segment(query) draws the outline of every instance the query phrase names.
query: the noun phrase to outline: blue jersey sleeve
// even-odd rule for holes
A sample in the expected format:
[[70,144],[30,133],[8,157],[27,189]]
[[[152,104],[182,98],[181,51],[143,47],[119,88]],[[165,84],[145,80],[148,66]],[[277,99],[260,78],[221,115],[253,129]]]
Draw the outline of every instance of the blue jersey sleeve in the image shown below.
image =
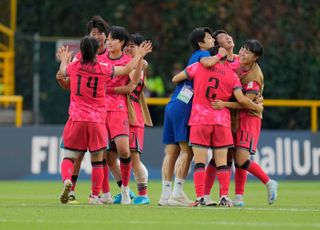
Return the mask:
[[189,59],[187,66],[188,66],[196,62],[200,61],[203,57],[207,57],[211,56],[208,50],[198,50],[194,52]]

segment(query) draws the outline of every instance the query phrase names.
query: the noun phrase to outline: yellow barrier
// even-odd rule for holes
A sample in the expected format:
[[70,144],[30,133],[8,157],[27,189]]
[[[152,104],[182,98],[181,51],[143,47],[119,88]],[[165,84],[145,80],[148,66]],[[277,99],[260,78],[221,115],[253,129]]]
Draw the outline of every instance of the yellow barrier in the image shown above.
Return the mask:
[[[318,107],[320,107],[320,100],[292,100],[272,99],[268,99],[264,100],[264,106],[275,107],[280,107],[278,106],[285,107],[310,107],[311,109],[311,129],[312,133],[316,133],[318,130]],[[148,105],[165,105],[169,102],[169,98],[147,98],[147,101]]]
[[1,92],[0,90],[0,94],[7,95],[14,95],[15,88],[14,75],[14,53],[13,51],[10,51],[6,52],[0,52],[0,68],[2,72],[2,78],[0,78],[2,85],[3,83],[3,88]]
[[22,125],[22,121],[23,103],[23,98],[24,97],[15,95],[13,96],[0,96],[0,103],[14,103],[16,106],[16,122],[15,120],[16,127],[21,127]]

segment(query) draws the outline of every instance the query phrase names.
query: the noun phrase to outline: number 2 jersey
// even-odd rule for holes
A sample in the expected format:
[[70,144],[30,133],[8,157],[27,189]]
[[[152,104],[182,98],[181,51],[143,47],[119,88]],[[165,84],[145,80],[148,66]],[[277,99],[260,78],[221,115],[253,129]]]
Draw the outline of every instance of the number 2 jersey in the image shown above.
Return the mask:
[[213,109],[210,103],[216,100],[229,101],[229,100],[233,94],[233,91],[237,89],[241,90],[241,84],[239,79],[237,75],[231,70],[225,67],[223,64],[219,63],[210,68],[206,68],[202,66],[199,62],[187,67],[185,71],[189,78],[194,81],[194,95],[193,102],[189,124],[190,126],[199,125],[220,125],[230,127],[231,123],[230,112],[228,108],[224,108],[220,110]]
[[106,115],[106,106],[105,87],[106,83],[111,81],[113,74],[113,66],[105,63],[86,64],[82,64],[79,60],[75,60],[66,67],[66,73],[70,78],[70,95],[69,118],[72,121],[92,122],[105,124]]

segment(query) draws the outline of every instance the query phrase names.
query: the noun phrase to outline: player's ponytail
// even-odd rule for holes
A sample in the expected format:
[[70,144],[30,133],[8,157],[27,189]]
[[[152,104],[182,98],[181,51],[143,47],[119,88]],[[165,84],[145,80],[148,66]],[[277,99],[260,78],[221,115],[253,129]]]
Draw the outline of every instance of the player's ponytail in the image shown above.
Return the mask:
[[86,36],[81,39],[80,48],[82,56],[82,58],[81,63],[83,64],[94,63],[96,54],[99,47],[99,43],[98,42],[95,38],[87,36]]

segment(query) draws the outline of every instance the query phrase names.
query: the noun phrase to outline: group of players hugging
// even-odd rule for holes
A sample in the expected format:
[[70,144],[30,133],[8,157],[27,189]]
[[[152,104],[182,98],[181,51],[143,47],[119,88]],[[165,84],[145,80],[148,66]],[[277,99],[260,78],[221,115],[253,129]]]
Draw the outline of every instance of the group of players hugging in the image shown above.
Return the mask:
[[[248,172],[258,178],[267,188],[267,201],[271,205],[277,198],[277,182],[269,178],[260,166],[254,161],[250,159],[250,155],[255,153],[260,134],[263,105],[263,74],[258,63],[264,49],[258,40],[252,39],[245,41],[237,55],[233,53],[235,45],[230,34],[223,30],[212,31],[209,27],[197,27],[189,34],[189,42],[194,50],[184,70],[172,77],[172,81],[176,87],[165,110],[163,134],[163,142],[165,146],[165,154],[162,167],[162,191],[158,205],[163,206],[244,206],[244,190]],[[122,26],[110,26],[101,16],[93,16],[87,24],[87,35],[80,40],[80,52],[74,56],[67,46],[58,49],[57,56],[61,63],[55,78],[62,88],[70,91],[69,118],[64,128],[61,146],[63,157],[61,165],[61,174],[64,187],[60,197],[61,203],[68,204],[79,203],[74,194],[82,160],[86,152],[90,152],[92,168],[91,183],[91,192],[89,196],[89,204],[150,204],[148,193],[148,171],[140,159],[143,149],[145,125],[153,126],[143,92],[149,63],[143,58],[152,51],[152,43],[138,33],[130,34]],[[195,201],[191,201],[184,192],[183,188],[192,160],[194,161],[193,179],[196,196]],[[109,169],[120,188],[120,193],[112,197],[109,184]],[[235,196],[232,201],[228,195],[233,163],[234,165]],[[214,201],[210,193],[217,176],[219,184],[219,202]],[[129,186],[131,168],[137,185],[138,195],[134,194]],[[172,182],[174,173],[175,177],[173,189]]]

